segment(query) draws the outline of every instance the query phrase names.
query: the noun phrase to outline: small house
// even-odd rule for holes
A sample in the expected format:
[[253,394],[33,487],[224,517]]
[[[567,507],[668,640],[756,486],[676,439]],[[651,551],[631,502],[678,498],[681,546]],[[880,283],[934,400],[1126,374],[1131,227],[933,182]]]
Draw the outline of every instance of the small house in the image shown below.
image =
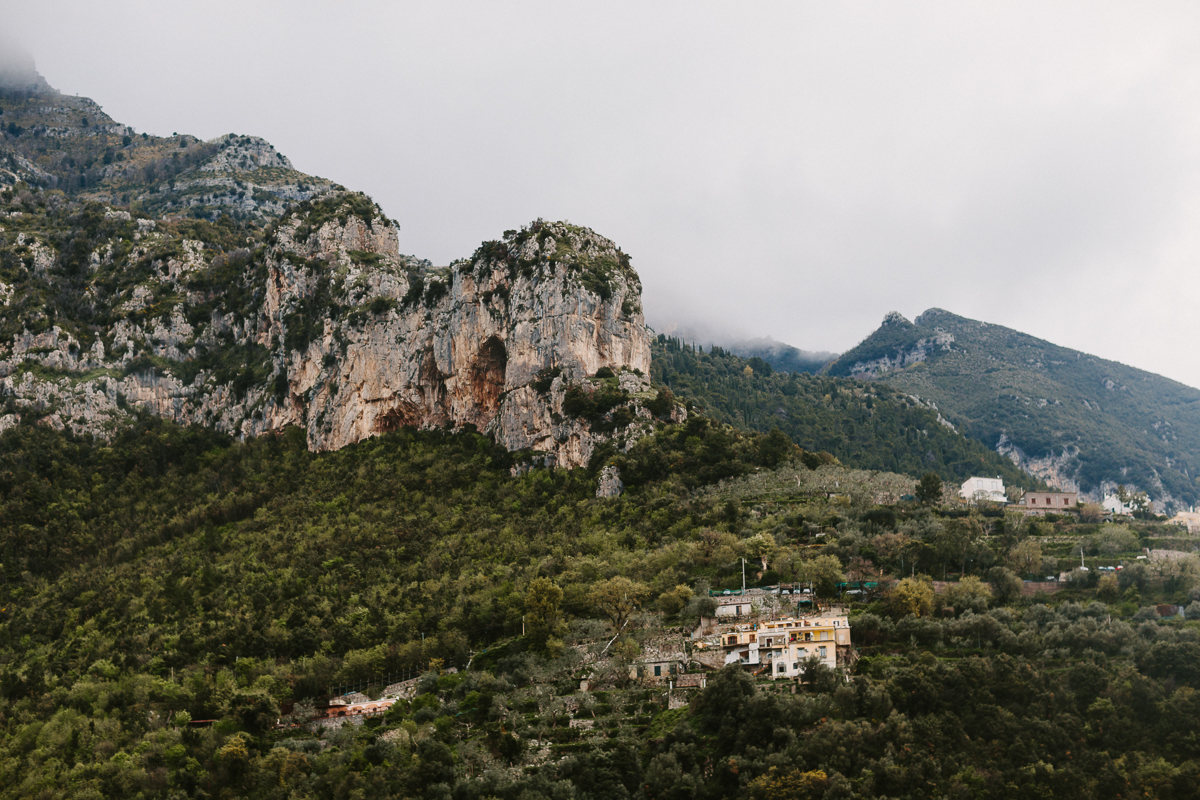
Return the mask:
[[1043,515],[1049,512],[1061,513],[1075,510],[1078,503],[1078,492],[1030,492],[1026,491],[1020,501],[1020,505],[1024,510],[1026,514],[1032,514]]
[[1136,509],[1131,502],[1123,502],[1117,494],[1110,494],[1105,496],[1101,504],[1104,511],[1111,514],[1124,515],[1132,515]]
[[988,502],[1007,503],[1007,498],[1003,481],[999,476],[992,478],[972,476],[960,486],[960,496],[968,502]]

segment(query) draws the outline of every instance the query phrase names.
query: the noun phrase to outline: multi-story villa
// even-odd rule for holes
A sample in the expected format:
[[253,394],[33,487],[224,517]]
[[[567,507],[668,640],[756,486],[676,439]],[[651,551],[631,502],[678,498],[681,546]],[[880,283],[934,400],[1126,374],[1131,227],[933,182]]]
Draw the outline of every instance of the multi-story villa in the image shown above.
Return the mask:
[[851,642],[848,621],[846,615],[822,615],[818,617],[796,619],[792,618],[730,626],[720,633],[720,643],[726,654],[725,664],[738,663],[749,666],[768,665],[771,678],[794,677],[802,672],[803,662],[814,656],[833,669],[839,662],[839,647],[843,656],[848,655]]

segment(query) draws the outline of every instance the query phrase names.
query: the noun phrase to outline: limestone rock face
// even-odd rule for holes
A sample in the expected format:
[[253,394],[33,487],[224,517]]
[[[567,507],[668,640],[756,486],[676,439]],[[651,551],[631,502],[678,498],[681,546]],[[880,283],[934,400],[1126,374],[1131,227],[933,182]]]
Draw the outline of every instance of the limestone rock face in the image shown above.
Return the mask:
[[[24,331],[0,343],[0,393],[52,425],[102,435],[136,406],[179,422],[211,425],[239,436],[256,435],[294,424],[304,429],[311,449],[335,449],[405,425],[422,428],[474,426],[508,448],[541,454],[541,462],[571,467],[586,464],[598,447],[610,441],[624,449],[653,429],[648,410],[650,350],[640,302],[640,281],[614,243],[582,227],[540,221],[441,270],[399,253],[396,227],[361,195],[345,195],[320,201],[284,219],[260,247],[214,253],[203,241],[168,241],[168,232],[116,214],[106,219],[131,238],[139,265],[149,263],[145,278],[110,299],[117,321],[89,344],[58,325],[37,335]],[[93,252],[89,265],[99,285],[129,246],[118,237]],[[52,253],[21,233],[20,246],[32,270],[51,280],[57,267]],[[164,309],[165,297],[184,300]],[[160,246],[171,255],[153,261]]]

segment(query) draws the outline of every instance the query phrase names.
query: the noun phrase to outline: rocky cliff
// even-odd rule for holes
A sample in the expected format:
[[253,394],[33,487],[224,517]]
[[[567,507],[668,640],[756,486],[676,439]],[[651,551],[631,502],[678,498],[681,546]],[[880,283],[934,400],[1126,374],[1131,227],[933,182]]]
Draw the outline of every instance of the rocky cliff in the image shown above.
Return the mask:
[[400,426],[474,427],[514,450],[529,450],[549,464],[585,465],[598,444],[613,438],[628,446],[653,427],[641,400],[649,399],[649,342],[640,304],[640,283],[627,258],[612,242],[581,226],[540,221],[480,247],[472,256],[440,269],[398,252],[397,227],[365,196],[341,192],[301,204],[270,228],[152,219],[94,204],[73,204],[49,192],[4,191],[0,230],[0,396],[7,401],[0,428],[28,415],[83,433],[102,435],[139,408],[184,423],[206,424],[245,437],[294,425],[303,429],[312,448],[330,450]]
[[900,370],[953,350],[954,335],[940,330],[925,330],[911,322],[894,310],[886,315],[879,329],[856,347],[831,362],[825,371],[831,375],[869,380],[894,371]]

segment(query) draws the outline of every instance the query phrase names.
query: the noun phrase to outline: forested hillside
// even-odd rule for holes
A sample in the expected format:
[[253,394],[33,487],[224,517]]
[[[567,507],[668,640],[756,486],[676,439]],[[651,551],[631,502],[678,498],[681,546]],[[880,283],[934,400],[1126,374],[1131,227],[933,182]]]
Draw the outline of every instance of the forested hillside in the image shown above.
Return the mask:
[[947,481],[961,482],[972,475],[999,475],[1010,485],[1032,488],[1040,484],[1003,457],[945,425],[937,413],[887,386],[839,378],[776,371],[761,358],[743,359],[714,346],[707,352],[661,334],[653,344],[652,377],[667,386],[677,397],[694,401],[712,418],[747,429],[765,432],[778,428],[805,450],[828,452],[849,466],[918,475],[933,471]]
[[[1161,572],[1135,564],[1118,577],[1079,573],[1057,597],[1022,598],[1017,571],[1068,568],[1082,545],[1093,566],[1132,558],[1138,545],[1163,546],[1164,527],[1127,528],[970,515],[909,503],[878,507],[879,492],[903,493],[913,480],[826,465],[810,471],[781,437],[743,435],[696,417],[683,426],[665,425],[620,458],[629,485],[621,498],[597,500],[593,472],[539,470],[513,475],[513,456],[477,435],[403,430],[330,453],[309,453],[298,434],[269,435],[243,443],[149,418],[106,445],[23,424],[0,438],[0,528],[4,566],[0,606],[0,797],[284,797],[625,798],[1022,796],[1185,797],[1200,773],[1197,749],[1200,643],[1196,621],[1161,621],[1147,602],[1189,602],[1200,590],[1194,557]],[[665,694],[629,677],[643,643],[671,634],[684,641],[712,586],[738,586],[741,556],[751,561],[750,582],[807,579],[826,597],[845,576],[969,573],[942,595],[919,577],[902,581],[850,613],[859,661],[842,674],[811,664],[797,690],[729,667],[669,708]],[[374,697],[386,682],[419,675],[413,694],[360,726],[305,728],[332,693],[359,687]],[[616,632],[624,634],[607,661],[598,655]]]
[[817,373],[825,366],[837,358],[837,354],[823,351],[807,351],[767,338],[738,341],[723,348],[746,359],[758,357],[770,364],[776,371]]
[[1073,483],[1096,496],[1120,483],[1143,491],[1167,507],[1195,505],[1200,499],[1200,390],[1127,366],[1056,345],[1004,327],[967,319],[933,308],[911,322],[891,314],[878,331],[829,366],[828,374],[877,378],[878,382],[931,402],[964,433],[1016,457],[1024,467],[1061,485]]

